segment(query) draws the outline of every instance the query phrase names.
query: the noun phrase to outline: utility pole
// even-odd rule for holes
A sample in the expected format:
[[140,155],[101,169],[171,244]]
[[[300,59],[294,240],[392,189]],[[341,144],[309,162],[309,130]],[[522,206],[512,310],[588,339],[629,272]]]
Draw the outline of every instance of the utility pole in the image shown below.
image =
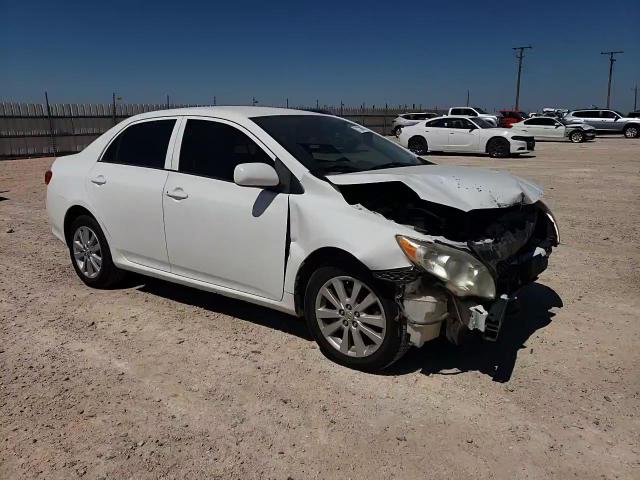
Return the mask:
[[516,57],[518,60],[518,71],[517,75],[516,96],[514,111],[519,111],[520,92],[521,76],[522,66],[524,55],[524,49],[532,49],[531,45],[528,46],[514,47],[513,46],[513,50],[517,52]]
[[634,106],[633,111],[636,112],[637,110],[637,100],[638,88],[637,83],[634,88]]
[[608,87],[607,98],[606,109],[610,108],[610,103],[611,85],[612,81],[613,65],[616,60],[613,55],[625,53],[622,51],[609,51],[607,52],[601,52],[601,55],[609,55],[609,60],[610,64],[609,68]]
[[466,106],[469,107],[470,99],[470,91],[468,88],[467,93],[466,102]]

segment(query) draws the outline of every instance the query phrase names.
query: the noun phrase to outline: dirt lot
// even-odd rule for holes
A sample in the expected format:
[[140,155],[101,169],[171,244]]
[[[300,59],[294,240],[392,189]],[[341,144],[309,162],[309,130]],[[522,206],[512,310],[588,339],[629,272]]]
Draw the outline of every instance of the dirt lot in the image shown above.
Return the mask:
[[540,143],[534,157],[508,160],[447,156],[434,157],[437,162],[505,169],[541,183],[561,225],[562,243],[539,282],[522,291],[520,316],[510,318],[500,342],[458,350],[438,340],[412,351],[391,370],[379,376],[347,370],[326,360],[310,339],[303,321],[264,309],[163,282],[133,278],[125,288],[109,291],[90,290],[74,275],[65,247],[51,235],[45,214],[43,174],[52,159],[0,161],[0,478],[273,478],[277,479],[336,478],[640,478],[640,239],[640,140],[606,138],[587,145]]

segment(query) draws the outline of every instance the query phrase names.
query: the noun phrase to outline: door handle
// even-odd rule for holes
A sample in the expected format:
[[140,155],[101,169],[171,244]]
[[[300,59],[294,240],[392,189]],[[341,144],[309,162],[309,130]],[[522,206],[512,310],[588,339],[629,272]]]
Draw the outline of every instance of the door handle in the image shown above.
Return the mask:
[[176,188],[171,191],[167,191],[166,194],[167,196],[172,198],[176,200],[182,200],[188,198],[188,194],[181,188],[180,187]]
[[91,178],[91,182],[97,185],[102,185],[106,183],[106,178],[102,175],[98,175],[98,176]]

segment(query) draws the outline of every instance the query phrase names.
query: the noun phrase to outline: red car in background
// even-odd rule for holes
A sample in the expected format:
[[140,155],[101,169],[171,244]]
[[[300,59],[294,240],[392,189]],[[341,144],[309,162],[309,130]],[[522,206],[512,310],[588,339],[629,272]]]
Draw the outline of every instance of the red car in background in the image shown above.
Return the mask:
[[521,121],[527,118],[526,113],[517,111],[504,110],[500,110],[499,112],[501,116],[499,117],[498,122],[498,126],[504,128],[511,128],[512,125]]

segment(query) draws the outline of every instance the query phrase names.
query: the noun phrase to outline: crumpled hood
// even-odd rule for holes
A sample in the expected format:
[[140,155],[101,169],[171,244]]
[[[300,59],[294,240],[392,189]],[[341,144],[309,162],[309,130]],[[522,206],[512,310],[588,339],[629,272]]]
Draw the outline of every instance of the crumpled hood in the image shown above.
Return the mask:
[[385,169],[327,176],[328,180],[337,185],[349,185],[400,181],[416,192],[420,198],[427,201],[452,207],[464,211],[506,207],[520,203],[529,204],[534,203],[542,197],[543,193],[541,188],[532,183],[508,173],[479,168],[435,165],[416,166]]

